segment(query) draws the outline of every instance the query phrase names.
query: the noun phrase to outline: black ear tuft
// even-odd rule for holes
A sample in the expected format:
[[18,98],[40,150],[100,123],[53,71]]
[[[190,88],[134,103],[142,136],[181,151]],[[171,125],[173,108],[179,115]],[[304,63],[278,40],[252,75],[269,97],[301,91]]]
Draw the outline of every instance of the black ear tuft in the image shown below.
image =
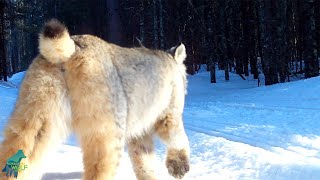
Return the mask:
[[175,53],[177,46],[175,46],[167,50],[165,51],[170,54],[174,57],[175,55]]
[[60,38],[63,34],[66,29],[66,28],[62,23],[55,19],[51,19],[50,21],[45,24],[42,32],[43,36],[49,38]]
[[176,61],[180,64],[182,64],[186,58],[187,57],[186,53],[186,49],[184,44],[182,42],[180,45],[173,47],[165,52],[167,52],[167,53],[171,54]]

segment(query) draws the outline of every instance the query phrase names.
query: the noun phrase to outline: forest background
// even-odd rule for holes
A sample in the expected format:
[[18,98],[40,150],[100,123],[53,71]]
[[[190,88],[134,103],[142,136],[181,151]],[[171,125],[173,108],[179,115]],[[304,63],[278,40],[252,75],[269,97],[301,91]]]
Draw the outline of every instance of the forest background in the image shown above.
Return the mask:
[[211,73],[211,83],[216,83],[216,70],[224,70],[225,81],[230,79],[230,72],[238,74],[244,79],[251,75],[256,79],[263,77],[263,84],[268,85],[286,82],[296,79],[310,78],[319,75],[320,35],[320,0],[175,0],[86,0],[0,0],[0,79],[5,81],[15,73],[26,70],[38,52],[38,34],[46,21],[52,18],[57,18],[67,26],[71,34],[92,34],[110,42],[127,47],[140,46],[137,37],[146,48],[165,50],[182,42],[186,45],[188,57],[185,62],[188,74],[196,74],[200,68],[204,68]]

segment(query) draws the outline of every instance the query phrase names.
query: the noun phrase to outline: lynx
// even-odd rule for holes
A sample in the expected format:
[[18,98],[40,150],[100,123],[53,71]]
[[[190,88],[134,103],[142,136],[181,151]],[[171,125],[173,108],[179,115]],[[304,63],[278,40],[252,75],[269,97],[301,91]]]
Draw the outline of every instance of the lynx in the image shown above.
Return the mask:
[[[65,26],[55,19],[47,22],[39,36],[39,54],[33,61],[27,72],[20,89],[20,93],[13,113],[6,127],[4,137],[0,151],[0,164],[5,165],[6,159],[13,155],[17,150],[22,149],[27,157],[24,162],[29,165],[27,170],[19,174],[19,178],[27,178],[36,171],[47,150],[67,137],[72,130],[77,135],[83,154],[83,163],[84,167],[83,180],[109,180],[114,179],[120,157],[127,143],[128,151],[137,179],[142,180],[160,179],[153,167],[155,154],[153,141],[155,136],[159,137],[167,147],[166,165],[169,174],[176,178],[182,178],[189,170],[189,142],[184,130],[182,117],[187,83],[184,62],[186,55],[185,46],[182,44],[167,51],[153,50],[144,47],[134,48],[125,48],[109,43],[91,35],[80,35],[70,36]],[[7,178],[3,173],[1,179]]]

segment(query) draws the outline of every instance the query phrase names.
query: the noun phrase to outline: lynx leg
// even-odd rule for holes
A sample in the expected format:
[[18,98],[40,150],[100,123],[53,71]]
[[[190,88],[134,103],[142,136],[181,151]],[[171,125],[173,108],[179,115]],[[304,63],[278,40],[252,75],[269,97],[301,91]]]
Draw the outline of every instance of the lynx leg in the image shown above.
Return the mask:
[[152,136],[151,134],[147,134],[142,137],[133,139],[128,143],[128,148],[129,154],[136,176],[138,180],[153,180],[157,179],[156,176],[154,166],[155,155],[154,150],[154,146]]
[[[52,150],[51,148],[54,148],[57,143],[57,140],[63,140],[63,137],[58,137],[59,129],[55,129],[55,126],[48,122],[43,122],[43,124],[39,124],[39,127],[29,127],[29,125],[22,125],[26,130],[19,131],[19,133],[9,130],[6,131],[5,139],[1,146],[1,151],[0,164],[1,162],[0,170],[3,170],[4,167],[8,158],[15,154],[18,150],[22,150],[26,157],[20,163],[20,167],[24,170],[18,172],[18,178],[27,180],[28,179],[33,179],[40,178],[41,174],[42,174],[40,164],[45,157],[47,151]],[[2,173],[0,179],[9,179],[11,178],[5,177],[6,173],[0,171]],[[32,130],[27,130],[29,128]],[[50,121],[51,119],[47,120]]]
[[169,174],[176,178],[182,178],[189,170],[189,143],[186,135],[184,129],[182,119],[181,117],[175,117],[171,115],[167,115],[165,118],[158,120],[155,126],[155,129],[157,133],[167,146],[167,151],[166,164]]
[[[82,101],[90,104],[81,103],[83,104],[74,103],[72,108],[74,113],[73,126],[76,133],[80,140],[81,147],[83,152],[83,159],[84,171],[83,180],[113,180],[124,148],[125,143],[124,136],[126,123],[124,117],[121,118],[113,113],[112,108],[108,102],[95,100],[96,96],[92,95],[90,96],[95,103],[90,103],[92,101]],[[84,100],[84,97],[78,99]]]
[[82,148],[83,152],[83,161],[85,170],[83,180],[113,180],[117,169],[123,148],[123,146],[118,145],[116,137],[112,137],[112,132],[106,132],[104,133],[96,133],[89,136],[83,137],[81,139]]
[[[71,110],[69,106],[69,102],[67,97],[65,83],[59,67],[49,64],[45,60],[38,57],[34,61],[30,67],[22,84],[20,90],[19,98],[16,104],[15,109],[6,127],[4,134],[4,139],[0,147],[0,168],[4,168],[8,159],[15,154],[18,150],[22,150],[26,158],[21,161],[19,165],[25,165],[28,167],[19,173],[18,171],[18,179],[34,179],[41,174],[38,167],[45,154],[46,150],[49,150],[55,144],[68,135],[68,129],[67,120],[70,119],[71,114]],[[6,179],[6,172],[1,172],[0,179]]]
[[[20,163],[21,165],[23,161],[23,163],[28,165],[29,166],[29,168],[32,163],[29,158],[30,155],[33,154],[33,149],[36,143],[36,137],[37,137],[42,125],[41,123],[36,123],[35,126],[29,126],[29,124],[22,120],[15,124],[9,125],[5,131],[5,138],[1,145],[0,158],[0,167],[2,171],[1,174],[0,179],[14,179],[12,173],[12,177],[6,177],[6,173],[10,170],[8,169],[4,169],[7,160],[21,149],[24,153],[27,158],[23,159]],[[22,178],[23,174],[19,172],[17,177]]]
[[[124,104],[121,109],[122,100],[111,102],[107,95],[103,96],[108,89],[103,87],[99,88],[99,84],[91,87],[86,87],[87,93],[76,96],[72,96],[72,110],[73,120],[72,125],[77,136],[79,137],[83,155],[84,172],[83,179],[86,180],[113,180],[124,148],[125,142],[126,116],[126,108]],[[77,89],[72,89],[73,95],[77,94]],[[78,89],[82,90],[85,86],[84,85]]]

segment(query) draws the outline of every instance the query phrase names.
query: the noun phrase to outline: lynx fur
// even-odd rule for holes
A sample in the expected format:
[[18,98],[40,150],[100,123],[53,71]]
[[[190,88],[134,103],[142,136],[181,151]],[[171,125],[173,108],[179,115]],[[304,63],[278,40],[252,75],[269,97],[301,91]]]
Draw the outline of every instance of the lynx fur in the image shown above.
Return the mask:
[[[166,164],[169,174],[177,178],[182,178],[189,170],[189,143],[184,130],[182,117],[186,87],[186,76],[184,62],[186,55],[185,46],[182,44],[171,49],[167,52],[143,48],[125,48],[109,43],[90,35],[69,36],[67,29],[57,20],[52,20],[45,24],[43,31],[39,34],[39,49],[40,53],[34,60],[28,70],[21,86],[20,93],[13,113],[5,130],[4,137],[0,150],[0,165],[5,163],[7,159],[21,148],[27,157],[25,161],[29,168],[23,172],[19,172],[18,178],[27,179],[36,171],[47,150],[67,137],[70,131],[74,131],[78,138],[82,149],[84,169],[83,180],[109,180],[114,179],[119,160],[126,144],[137,179],[142,180],[161,179],[154,168],[154,152],[153,137],[158,136],[167,146]],[[1,174],[1,179],[8,179],[5,174]]]

